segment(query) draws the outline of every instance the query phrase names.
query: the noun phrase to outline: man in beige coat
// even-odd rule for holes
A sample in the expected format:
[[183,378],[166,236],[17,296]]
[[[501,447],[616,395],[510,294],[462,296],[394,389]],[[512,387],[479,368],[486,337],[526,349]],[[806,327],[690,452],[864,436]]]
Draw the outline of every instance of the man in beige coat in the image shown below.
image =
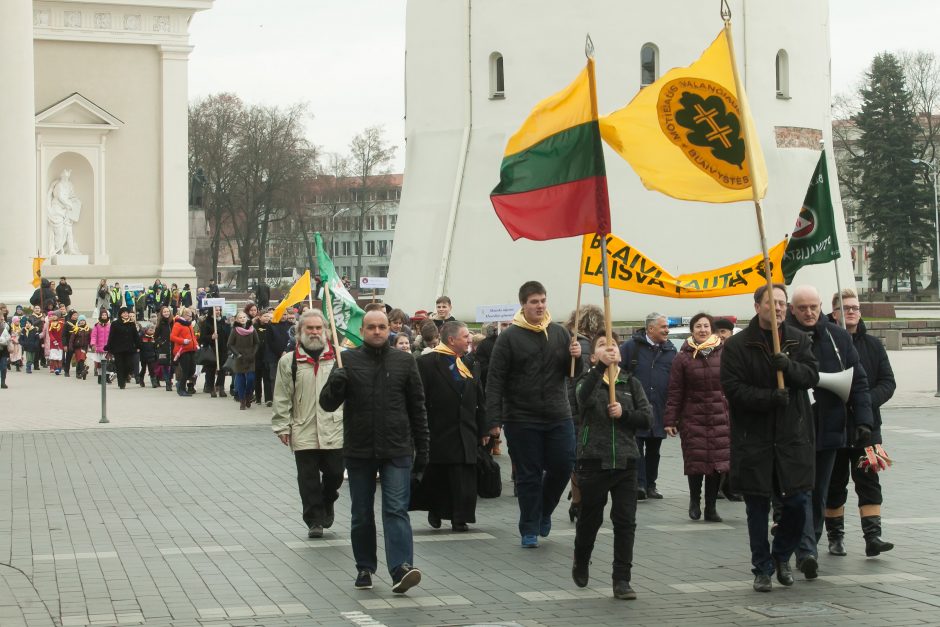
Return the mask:
[[319,403],[320,393],[334,367],[335,359],[334,349],[326,341],[326,323],[320,310],[309,309],[300,316],[295,325],[296,348],[278,361],[273,403],[272,428],[283,444],[291,447],[295,457],[299,490],[303,509],[303,520],[308,525],[308,538],[319,538],[323,536],[323,529],[332,526],[334,519],[334,503],[339,496],[338,490],[343,481],[343,418],[342,407],[332,412],[324,410]]

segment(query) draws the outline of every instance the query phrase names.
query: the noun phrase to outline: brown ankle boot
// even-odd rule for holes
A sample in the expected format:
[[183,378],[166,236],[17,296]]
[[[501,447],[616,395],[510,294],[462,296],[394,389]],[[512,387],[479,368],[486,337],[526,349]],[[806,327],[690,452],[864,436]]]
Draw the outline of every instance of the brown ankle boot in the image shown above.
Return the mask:
[[218,394],[218,388],[214,387],[210,389],[210,396],[213,398],[217,398]]
[[245,410],[247,409],[247,405],[246,400],[242,399],[240,401],[240,410]]

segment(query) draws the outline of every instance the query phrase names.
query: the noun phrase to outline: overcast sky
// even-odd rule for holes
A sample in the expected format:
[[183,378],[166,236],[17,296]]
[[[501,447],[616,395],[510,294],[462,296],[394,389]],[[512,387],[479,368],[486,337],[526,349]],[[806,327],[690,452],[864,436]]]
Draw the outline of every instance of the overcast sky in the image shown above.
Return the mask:
[[[231,90],[247,102],[284,105],[307,101],[314,116],[309,123],[310,140],[330,152],[346,153],[350,138],[369,125],[384,124],[388,140],[399,147],[394,169],[400,171],[403,166],[405,0],[351,0],[339,1],[284,0],[216,0],[213,9],[195,16],[190,29],[194,51],[190,58],[190,98],[194,98]],[[851,90],[878,51],[922,48],[940,54],[940,40],[934,28],[940,21],[940,0],[830,0],[833,93]]]

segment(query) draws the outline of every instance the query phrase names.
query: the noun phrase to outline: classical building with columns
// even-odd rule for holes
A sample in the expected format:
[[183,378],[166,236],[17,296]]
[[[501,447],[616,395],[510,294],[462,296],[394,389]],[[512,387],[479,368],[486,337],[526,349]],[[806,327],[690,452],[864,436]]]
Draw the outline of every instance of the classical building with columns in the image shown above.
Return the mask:
[[4,3],[4,18],[0,23],[0,81],[4,94],[4,113],[0,118],[0,186],[3,228],[0,232],[0,302],[21,303],[30,297],[32,257],[44,256],[43,275],[53,281],[65,275],[74,288],[73,305],[82,312],[93,309],[95,287],[101,278],[124,283],[152,283],[155,277],[178,283],[194,283],[196,273],[189,262],[187,134],[189,23],[195,13],[212,7],[213,0],[17,0]]

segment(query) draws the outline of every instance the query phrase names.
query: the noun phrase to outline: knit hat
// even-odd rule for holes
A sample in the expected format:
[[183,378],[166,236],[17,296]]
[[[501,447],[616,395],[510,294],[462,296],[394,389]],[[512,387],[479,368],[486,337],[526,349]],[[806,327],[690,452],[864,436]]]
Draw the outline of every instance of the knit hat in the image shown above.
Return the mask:
[[87,321],[87,319],[85,315],[82,315],[80,314],[77,321],[80,322]]
[[731,321],[725,318],[716,318],[714,321],[714,327],[716,330],[721,329],[732,331],[734,330],[735,326]]

